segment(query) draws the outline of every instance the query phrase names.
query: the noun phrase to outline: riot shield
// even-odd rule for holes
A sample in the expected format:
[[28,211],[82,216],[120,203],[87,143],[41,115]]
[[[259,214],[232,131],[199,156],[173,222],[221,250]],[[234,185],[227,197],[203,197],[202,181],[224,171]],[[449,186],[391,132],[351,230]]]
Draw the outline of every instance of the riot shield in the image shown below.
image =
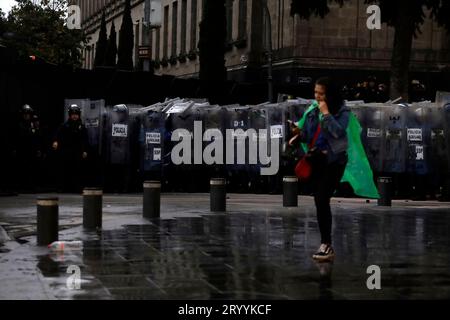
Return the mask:
[[[269,143],[267,137],[267,110],[264,106],[262,107],[254,106],[250,108],[249,112],[250,120],[250,127],[256,131],[248,137],[249,143],[253,143],[255,145],[251,150],[256,153],[261,149],[264,144],[267,151],[269,147]],[[267,192],[268,190],[268,180],[266,176],[261,175],[261,165],[258,154],[255,154],[256,158],[256,163],[249,163],[250,187],[250,191],[258,193]]]
[[407,152],[406,157],[406,169],[409,179],[409,187],[412,187],[412,193],[413,199],[422,200],[426,200],[427,180],[426,178],[429,172],[429,149],[431,141],[431,135],[429,123],[425,109],[425,105],[415,104],[414,103],[406,108],[406,112],[407,118],[406,127]]
[[104,141],[103,153],[106,166],[105,181],[105,188],[107,191],[118,192],[124,192],[128,191],[130,178],[129,174],[130,164],[130,139],[129,116],[128,108],[124,105],[120,105],[122,110],[116,110],[118,106],[111,107],[107,107],[107,111],[105,115],[104,137]]
[[226,106],[227,111],[226,126],[227,133],[225,137],[226,145],[225,151],[226,165],[229,176],[229,181],[230,187],[233,192],[246,192],[248,189],[249,179],[248,152],[249,143],[247,135],[250,124],[249,112],[250,108],[247,106]]
[[140,137],[141,153],[141,168],[143,176],[143,180],[159,180],[163,182],[163,163],[165,146],[166,130],[165,125],[166,115],[163,111],[165,105],[156,105],[145,109],[144,110],[142,116],[142,125]]
[[110,164],[114,164],[127,165],[129,162],[129,114],[127,110],[125,113],[120,113],[116,112],[111,108],[108,112],[107,116],[108,121],[107,130],[107,146],[108,150],[107,155]]
[[450,92],[437,92],[436,101],[436,106],[443,108],[444,128],[445,141],[447,148],[447,153],[446,160],[447,164],[446,168],[446,172],[443,178],[444,180],[442,191],[441,200],[446,201],[450,201]]
[[140,146],[139,139],[142,126],[142,111],[143,107],[140,105],[127,105],[129,108],[128,129],[129,133],[129,166],[128,171],[130,176],[129,181],[129,191],[132,192],[140,191],[142,187],[142,176],[140,164],[141,163],[140,150]]
[[[281,156],[283,152],[283,147],[287,141],[286,127],[287,121],[287,104],[282,103],[280,104],[271,104],[266,106],[267,117],[268,141],[268,155],[270,155],[272,164],[276,161],[278,161],[278,169],[277,174],[268,176],[269,186],[272,193],[280,193],[282,190],[282,180],[283,176],[287,171],[291,176],[294,168],[289,168],[281,161]],[[277,153],[272,155],[272,144],[277,140],[279,147],[273,150]]]
[[427,119],[427,114],[424,107],[417,104],[413,104],[406,108],[406,136],[407,146],[406,169],[407,173],[413,173],[423,175],[428,173],[428,150],[430,143],[430,136],[431,136]]
[[[195,104],[191,101],[182,100],[170,104],[163,110],[167,118],[167,129],[170,133],[171,140],[169,146],[171,154],[171,160],[174,158],[174,148],[181,145],[184,145],[185,139],[189,140],[188,149],[183,148],[176,156],[183,158],[183,163],[178,163],[170,162],[169,169],[169,175],[168,179],[171,188],[176,191],[192,192],[196,191],[195,179],[192,178],[195,176],[196,170],[194,162],[194,122],[199,117],[196,113],[192,113],[191,108]],[[173,135],[176,131],[177,135]]]
[[385,108],[378,106],[360,105],[352,108],[352,111],[358,119],[362,127],[361,138],[367,156],[372,169],[374,172],[378,173],[382,171],[382,162],[385,151],[385,130],[383,125]]
[[205,139],[203,142],[203,146],[204,154],[210,154],[212,159],[214,156],[214,163],[209,163],[207,159],[204,159],[204,170],[201,171],[200,182],[202,189],[209,190],[209,180],[212,178],[226,178],[227,176],[225,161],[225,145],[226,123],[226,118],[227,112],[226,107],[215,105],[213,106],[204,106],[200,107],[201,118],[203,125],[203,134]]
[[429,177],[429,184],[432,191],[432,195],[439,192],[440,188],[444,183],[444,178],[447,171],[448,173],[448,161],[447,157],[448,151],[448,143],[445,136],[445,114],[443,106],[439,106],[431,103],[425,107],[426,119],[426,124],[425,128],[429,131],[426,134],[429,140],[429,146],[427,150]]
[[83,105],[81,117],[84,124],[87,130],[89,144],[92,151],[94,151],[98,154],[100,154],[101,148],[102,135],[103,121],[103,115],[106,111],[105,106],[105,100],[89,100]]
[[382,171],[389,173],[405,173],[407,139],[406,141],[406,107],[402,105],[389,105],[384,107],[383,106],[384,114],[385,138],[384,151],[382,163]]

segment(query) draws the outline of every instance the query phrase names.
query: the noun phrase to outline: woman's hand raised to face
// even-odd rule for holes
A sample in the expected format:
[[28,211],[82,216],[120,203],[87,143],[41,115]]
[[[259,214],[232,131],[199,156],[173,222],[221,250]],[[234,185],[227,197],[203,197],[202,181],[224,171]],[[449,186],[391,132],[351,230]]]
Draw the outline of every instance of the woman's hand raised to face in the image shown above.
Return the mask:
[[325,101],[321,101],[319,102],[319,106],[320,112],[324,115],[330,114],[329,113],[329,111],[327,103]]
[[292,129],[291,127],[291,131],[292,135],[299,135],[301,134],[301,130],[297,127],[293,127]]

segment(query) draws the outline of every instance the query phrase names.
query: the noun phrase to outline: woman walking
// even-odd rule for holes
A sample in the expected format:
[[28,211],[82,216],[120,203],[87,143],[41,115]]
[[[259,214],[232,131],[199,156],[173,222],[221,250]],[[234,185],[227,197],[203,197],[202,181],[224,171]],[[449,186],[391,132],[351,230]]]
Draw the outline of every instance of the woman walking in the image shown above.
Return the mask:
[[316,81],[314,92],[316,102],[308,110],[303,118],[298,122],[293,130],[295,134],[299,134],[300,140],[310,146],[307,156],[312,169],[310,180],[311,181],[321,238],[321,245],[312,258],[318,261],[332,261],[334,257],[331,234],[332,228],[332,217],[330,205],[330,199],[337,188],[343,176],[348,159],[347,150],[348,144],[347,133],[350,111],[345,105],[338,86],[328,78],[321,78]]

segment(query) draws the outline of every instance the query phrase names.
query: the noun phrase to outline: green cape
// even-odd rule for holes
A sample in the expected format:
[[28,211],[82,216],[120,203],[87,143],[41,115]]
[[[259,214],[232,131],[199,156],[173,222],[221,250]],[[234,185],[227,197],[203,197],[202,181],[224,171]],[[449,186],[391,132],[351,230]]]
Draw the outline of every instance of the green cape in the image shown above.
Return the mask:
[[[372,169],[371,168],[363,146],[360,137],[362,129],[358,120],[351,111],[347,128],[348,148],[347,147],[348,160],[341,182],[348,182],[352,187],[355,194],[362,197],[373,198],[379,199],[379,194],[374,182]],[[315,100],[313,103],[306,111],[296,125],[301,129],[303,128],[307,114],[319,106]],[[301,143],[302,148],[306,152],[308,151],[308,147],[306,143]]]

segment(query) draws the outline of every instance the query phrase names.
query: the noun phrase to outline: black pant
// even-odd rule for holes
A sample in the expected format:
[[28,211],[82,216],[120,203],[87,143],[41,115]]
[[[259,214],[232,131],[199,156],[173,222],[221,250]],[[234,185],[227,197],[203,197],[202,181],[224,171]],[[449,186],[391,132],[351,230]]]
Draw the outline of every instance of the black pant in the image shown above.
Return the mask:
[[321,235],[321,243],[331,244],[332,218],[330,204],[330,200],[338,186],[343,175],[347,161],[346,157],[340,161],[332,163],[328,163],[327,158],[324,154],[320,154],[312,159],[312,174],[311,179],[315,203],[317,214],[317,218]]
[[59,188],[61,192],[70,193],[80,193],[84,185],[84,161],[81,156],[81,153],[61,153],[60,158],[59,164],[61,169],[61,175],[59,178]]

